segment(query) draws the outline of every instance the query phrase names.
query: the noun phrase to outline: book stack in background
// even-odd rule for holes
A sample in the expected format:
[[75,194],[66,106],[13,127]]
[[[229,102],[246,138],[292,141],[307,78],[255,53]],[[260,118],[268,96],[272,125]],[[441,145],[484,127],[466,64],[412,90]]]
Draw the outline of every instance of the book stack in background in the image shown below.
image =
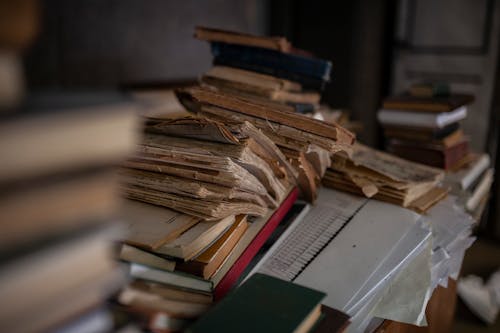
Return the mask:
[[354,135],[337,124],[327,123],[306,117],[302,113],[313,112],[318,109],[323,87],[330,80],[331,62],[313,57],[305,51],[294,49],[284,37],[261,37],[220,30],[198,27],[195,32],[196,38],[210,42],[214,66],[201,77],[201,87],[185,89],[179,93],[180,99],[188,110],[202,114],[207,117],[224,121],[249,121],[275,142],[298,173],[298,183],[302,197],[309,201],[315,201],[317,188],[330,162],[330,155],[342,150],[348,150],[354,139]]
[[469,140],[464,134],[459,122],[467,117],[467,105],[474,101],[474,97],[470,95],[446,93],[446,89],[441,89],[437,86],[429,85],[429,92],[418,85],[405,94],[386,98],[383,103],[382,108],[378,113],[378,118],[384,130],[384,135],[386,139],[386,149],[390,152],[403,158],[431,166],[447,170],[457,169],[465,163],[469,155]]
[[122,310],[136,317],[147,329],[176,331],[183,328],[206,311],[214,300],[222,297],[232,287],[252,258],[270,235],[297,197],[295,171],[273,142],[248,122],[220,122],[203,118],[185,117],[173,119],[157,115],[145,119],[145,132],[136,152],[125,164],[121,172],[123,193],[129,198],[121,208],[121,216],[128,224],[128,235],[123,241],[119,258],[128,264],[132,283],[120,292],[117,298]]
[[449,85],[440,83],[430,83],[426,84],[417,84],[411,87],[405,95],[386,98],[383,103],[383,109],[379,111],[378,117],[384,129],[387,150],[403,158],[443,169],[447,172],[443,183],[451,188],[451,193],[458,197],[460,202],[478,222],[485,208],[493,180],[493,170],[490,166],[490,157],[486,154],[475,153],[469,150],[469,139],[465,136],[459,122],[467,117],[467,105],[474,101],[474,97],[470,95],[451,93]]
[[120,198],[116,168],[134,148],[136,135],[136,118],[133,105],[114,95],[70,95],[38,94],[25,99],[18,111],[3,115],[0,121],[0,153],[2,157],[0,168],[0,221],[2,228],[0,239],[0,292],[4,306],[0,311],[1,329],[10,332],[36,332],[60,329],[84,329],[109,330],[114,323],[105,305],[106,298],[120,288],[125,279],[124,271],[118,268],[114,260],[111,241],[123,231],[113,223]]

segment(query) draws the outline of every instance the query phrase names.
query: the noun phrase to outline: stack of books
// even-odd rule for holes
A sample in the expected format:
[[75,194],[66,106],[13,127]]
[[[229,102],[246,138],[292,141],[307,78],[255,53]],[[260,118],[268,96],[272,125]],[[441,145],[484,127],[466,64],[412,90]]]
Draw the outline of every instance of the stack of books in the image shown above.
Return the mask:
[[329,164],[330,155],[341,150],[349,151],[349,146],[354,142],[354,135],[337,124],[323,122],[301,114],[319,109],[320,93],[330,76],[331,63],[314,57],[306,52],[294,49],[284,37],[261,37],[220,30],[198,27],[195,32],[195,37],[210,42],[215,66],[201,77],[201,86],[180,90],[178,96],[187,109],[213,119],[237,121],[249,121],[276,143],[298,173],[298,185],[304,198],[310,201],[315,201],[317,188]]
[[103,331],[112,328],[113,322],[104,302],[109,295],[120,288],[125,279],[125,273],[115,264],[112,242],[122,231],[113,221],[119,202],[119,185],[116,168],[135,147],[137,121],[133,105],[118,98],[99,95],[41,95],[28,97],[19,110],[3,116],[0,120],[0,151],[2,158],[0,169],[0,221],[2,228],[0,239],[1,258],[0,263],[0,293],[5,304],[0,311],[2,329],[9,332],[34,332],[70,329],[88,330],[90,326]]
[[206,311],[214,300],[222,297],[232,287],[250,261],[273,231],[297,197],[296,172],[273,142],[249,122],[220,122],[203,118],[185,117],[172,119],[158,116],[146,118],[143,138],[134,155],[124,163],[121,173],[123,191],[128,197],[121,210],[122,219],[127,221],[128,236],[124,238],[119,257],[128,264],[132,283],[121,291],[117,299],[125,311],[138,317],[147,329],[163,329],[173,331],[181,329]]
[[431,166],[447,170],[456,169],[466,163],[469,153],[469,141],[462,131],[459,121],[465,119],[467,115],[467,105],[473,102],[474,97],[470,95],[460,94],[437,95],[425,94],[414,87],[413,92],[386,98],[383,103],[382,108],[378,113],[378,118],[384,129],[384,134],[387,140],[386,149],[391,152],[403,158]]
[[409,208],[421,213],[425,212],[438,202],[446,197],[448,190],[437,185],[444,179],[444,172],[439,169],[405,160],[360,144],[355,144],[352,156],[335,155],[332,159],[332,165],[327,171],[322,183],[328,187],[385,201]]
[[246,122],[226,125],[217,121],[187,117],[173,120],[157,118],[149,118],[145,126],[146,132],[136,153],[126,164],[127,168],[123,170],[125,192],[132,199],[166,207],[209,221],[222,219],[239,214],[262,216],[266,214],[268,209],[274,209],[282,202],[294,183],[293,170],[279,149],[250,123]]

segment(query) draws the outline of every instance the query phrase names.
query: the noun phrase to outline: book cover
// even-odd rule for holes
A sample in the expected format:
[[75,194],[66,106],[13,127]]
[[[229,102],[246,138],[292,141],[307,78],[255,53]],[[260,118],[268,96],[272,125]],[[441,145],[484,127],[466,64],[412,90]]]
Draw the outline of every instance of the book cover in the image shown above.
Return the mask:
[[[191,333],[204,332],[294,332],[298,331],[307,332],[314,324],[320,315],[320,303],[327,294],[266,275],[257,273],[248,280],[241,286],[210,310],[186,331]],[[307,320],[311,318],[316,320]]]
[[246,64],[255,68],[261,68],[257,72],[271,75],[300,82],[297,78],[304,77],[314,79],[318,81],[330,81],[331,62],[321,59],[293,54],[286,54],[272,50],[254,47],[238,45],[233,45],[224,43],[212,42],[211,45],[212,53],[218,64],[223,64],[220,62],[227,62],[240,63],[242,66],[231,66],[250,70],[254,69],[242,67]]

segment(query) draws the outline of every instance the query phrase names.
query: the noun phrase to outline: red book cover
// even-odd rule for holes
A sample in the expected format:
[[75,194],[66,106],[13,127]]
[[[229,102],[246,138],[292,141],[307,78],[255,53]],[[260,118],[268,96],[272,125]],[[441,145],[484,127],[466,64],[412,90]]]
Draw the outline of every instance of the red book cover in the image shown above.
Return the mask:
[[224,297],[241,275],[245,269],[267,240],[291,208],[297,199],[298,195],[298,190],[296,187],[288,196],[270,218],[264,227],[259,232],[231,268],[222,279],[215,289],[214,292],[214,299],[219,300]]

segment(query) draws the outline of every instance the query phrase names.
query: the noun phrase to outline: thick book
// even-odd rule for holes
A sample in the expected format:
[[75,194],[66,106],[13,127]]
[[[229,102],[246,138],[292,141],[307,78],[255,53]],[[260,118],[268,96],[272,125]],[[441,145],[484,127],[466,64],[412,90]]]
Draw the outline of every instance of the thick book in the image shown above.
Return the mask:
[[117,298],[120,303],[127,306],[147,309],[151,311],[162,311],[169,315],[169,317],[177,318],[192,319],[198,317],[207,311],[207,310],[211,304],[195,303],[169,299],[155,293],[135,288],[131,286],[126,286],[120,293]]
[[331,124],[299,114],[290,111],[284,108],[270,108],[248,99],[243,98],[230,94],[221,93],[198,87],[192,87],[192,88],[180,90],[177,93],[180,100],[188,109],[193,110],[200,106],[207,104],[223,109],[231,110],[235,113],[249,116],[293,128],[301,131],[349,145],[354,143],[355,139],[355,135],[336,124]]
[[321,316],[321,302],[327,294],[266,275],[257,273],[224,299],[188,328],[186,332],[192,333],[203,332],[284,332],[308,332]]
[[234,247],[248,227],[248,223],[245,215],[240,215],[229,229],[216,241],[213,244],[192,260],[184,262],[178,263],[176,269],[183,272],[190,273],[205,278],[209,278],[218,268]]
[[195,38],[211,42],[221,42],[230,44],[243,45],[275,50],[280,52],[287,53],[291,51],[292,49],[291,43],[284,37],[272,36],[268,37],[262,36],[258,36],[237,32],[198,26],[195,29]]
[[119,205],[120,199],[116,194],[119,186],[115,171],[109,168],[100,168],[96,170],[86,170],[82,172],[73,172],[52,177],[44,177],[10,186],[9,190],[0,195],[0,219],[2,226],[2,232],[0,236],[0,250],[21,249],[28,245],[32,245],[35,241],[56,236],[84,227],[103,223],[114,213]]
[[456,165],[461,163],[469,155],[469,141],[465,139],[450,147],[445,147],[433,145],[420,144],[412,142],[399,140],[390,140],[387,146],[388,151],[398,156],[412,161],[447,170],[453,169]]
[[418,141],[430,141],[441,140],[447,137],[453,133],[460,129],[460,123],[456,122],[445,126],[441,128],[421,128],[409,126],[387,125],[384,126],[384,136],[388,138],[395,138]]
[[[312,82],[327,82],[330,80],[331,62],[322,59],[294,54],[285,54],[277,51],[249,46],[226,44],[227,43],[212,42],[211,47],[215,65],[226,65],[243,69],[250,70],[298,82],[307,87],[308,79]],[[306,82],[301,82],[303,77]],[[233,66],[227,64],[232,62]]]
[[415,128],[430,129],[440,129],[464,119],[467,117],[467,106],[462,106],[448,111],[436,113],[409,111],[401,109],[390,109],[384,108],[377,113],[377,117],[379,121],[384,127],[389,126],[410,126]]
[[211,281],[200,278],[193,275],[177,272],[171,272],[157,269],[147,266],[135,263],[131,263],[129,273],[131,277],[148,281],[169,285],[189,290],[210,293],[212,290],[213,285]]
[[114,96],[86,94],[64,95],[47,94],[28,98],[19,112],[15,112],[0,119],[0,150],[2,154],[2,162],[0,166],[0,182],[10,182],[69,171],[106,165],[113,165],[118,163],[133,151],[138,131],[139,120],[135,112],[136,107],[131,103]]
[[383,109],[407,110],[411,111],[430,112],[439,113],[451,111],[471,103],[474,101],[474,96],[465,94],[453,94],[448,96],[434,97],[421,97],[404,94],[406,95],[395,96],[386,98],[383,103]]

